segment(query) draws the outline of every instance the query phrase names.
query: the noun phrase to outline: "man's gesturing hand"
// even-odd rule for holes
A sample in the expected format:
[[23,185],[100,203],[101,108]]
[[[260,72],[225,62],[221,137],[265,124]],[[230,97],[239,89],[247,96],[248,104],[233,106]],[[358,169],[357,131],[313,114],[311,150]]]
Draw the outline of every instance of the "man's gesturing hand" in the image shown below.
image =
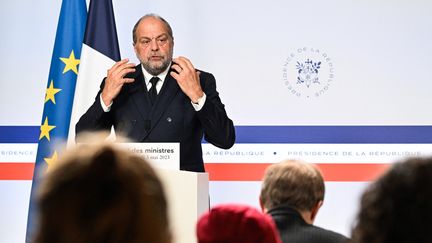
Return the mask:
[[134,78],[125,78],[125,74],[126,75],[135,71],[135,64],[129,63],[129,59],[124,59],[114,64],[107,72],[107,75],[103,89],[102,94],[102,99],[105,105],[108,106],[112,103],[113,99],[118,95],[122,87],[125,83],[129,83],[134,82]]
[[170,73],[172,77],[176,80],[181,89],[190,99],[193,103],[197,103],[199,98],[201,98],[204,94],[200,85],[199,72],[197,72],[191,62],[187,58],[183,57],[180,57],[173,59],[173,63],[172,68],[177,72],[171,71]]

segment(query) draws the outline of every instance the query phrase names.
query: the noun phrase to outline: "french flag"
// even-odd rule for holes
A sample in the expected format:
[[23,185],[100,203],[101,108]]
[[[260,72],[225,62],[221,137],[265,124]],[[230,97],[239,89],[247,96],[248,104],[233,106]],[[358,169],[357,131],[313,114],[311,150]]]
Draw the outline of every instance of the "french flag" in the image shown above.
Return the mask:
[[76,86],[68,139],[69,144],[73,143],[75,139],[75,125],[79,119],[86,111],[94,101],[95,96],[99,90],[100,84],[102,80],[107,74],[107,70],[111,68],[115,62],[120,61],[120,54],[113,8],[112,0],[91,0],[88,12],[86,28],[81,54],[81,59],[78,77]]

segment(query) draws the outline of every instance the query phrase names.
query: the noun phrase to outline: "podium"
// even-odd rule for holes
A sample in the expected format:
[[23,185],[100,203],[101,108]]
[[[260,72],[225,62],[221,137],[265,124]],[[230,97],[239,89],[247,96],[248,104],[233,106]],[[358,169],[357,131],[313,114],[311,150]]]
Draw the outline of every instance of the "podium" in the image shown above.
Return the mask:
[[197,242],[196,237],[196,225],[198,217],[205,212],[209,210],[209,178],[208,173],[199,173],[179,170],[180,166],[180,147],[179,143],[119,143],[119,145],[144,158],[152,165],[162,182],[167,197],[169,221],[173,240],[172,243],[193,243]]
[[209,178],[208,173],[202,173],[155,168],[163,184],[168,203],[169,219],[172,235],[173,243],[193,243],[197,242],[195,229],[198,217],[209,209]]

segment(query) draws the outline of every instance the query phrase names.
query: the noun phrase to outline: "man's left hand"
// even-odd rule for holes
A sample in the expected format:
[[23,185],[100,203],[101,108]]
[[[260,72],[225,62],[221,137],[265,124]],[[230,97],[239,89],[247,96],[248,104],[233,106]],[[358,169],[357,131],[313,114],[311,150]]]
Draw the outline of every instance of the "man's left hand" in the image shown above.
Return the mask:
[[191,62],[187,58],[179,56],[181,57],[174,58],[172,68],[176,71],[171,71],[170,74],[177,82],[181,89],[190,99],[194,103],[198,103],[198,99],[202,97],[204,94],[201,87],[200,83],[199,72],[195,70],[195,69]]

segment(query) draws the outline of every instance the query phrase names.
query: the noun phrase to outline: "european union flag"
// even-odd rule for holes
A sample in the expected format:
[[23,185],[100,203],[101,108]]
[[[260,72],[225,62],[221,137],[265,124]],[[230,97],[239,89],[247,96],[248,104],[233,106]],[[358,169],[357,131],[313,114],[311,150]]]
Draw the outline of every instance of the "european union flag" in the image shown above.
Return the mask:
[[49,75],[47,86],[41,125],[31,193],[27,226],[26,242],[31,242],[34,237],[34,232],[37,226],[37,206],[35,198],[38,186],[38,181],[45,170],[56,160],[59,146],[64,146],[67,139],[70,123],[70,119],[78,71],[87,15],[86,0],[63,0],[60,13]]

